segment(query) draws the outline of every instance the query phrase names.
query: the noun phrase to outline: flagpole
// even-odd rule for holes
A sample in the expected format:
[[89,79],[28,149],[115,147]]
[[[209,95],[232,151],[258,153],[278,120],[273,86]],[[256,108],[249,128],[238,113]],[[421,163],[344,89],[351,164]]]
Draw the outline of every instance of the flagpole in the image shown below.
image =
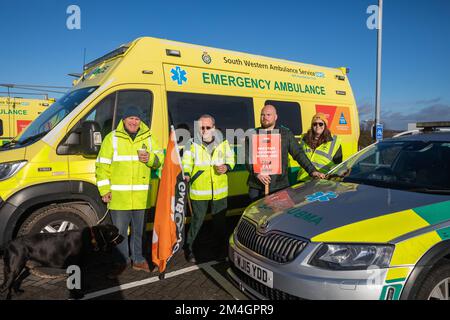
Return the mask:
[[[170,127],[169,143],[167,149],[167,150],[172,149],[171,143],[173,142],[173,149],[175,150],[176,155],[180,168],[181,173],[182,175],[182,179],[184,179],[184,174],[183,166],[181,162],[181,158],[178,150],[178,146],[177,139],[174,126],[172,124]],[[165,162],[164,166],[169,163],[173,164],[173,155],[171,150],[170,153],[166,151],[166,160],[168,159],[169,162]],[[166,267],[164,267],[164,271],[160,272],[158,276],[159,280],[164,280],[166,273]],[[182,181],[186,184],[186,194],[182,197],[187,197],[189,202],[189,196],[188,185],[185,180]],[[173,246],[170,256],[166,259],[164,263],[167,264],[172,257],[174,253],[174,248]],[[186,217],[184,212],[185,210],[183,207],[183,226],[186,221]],[[156,220],[158,217],[158,210],[155,210],[155,228],[156,226]],[[152,259],[154,252],[154,242],[152,245]],[[160,199],[158,194],[157,205]],[[160,269],[161,263],[158,266],[158,272]],[[167,208],[172,210],[174,208],[170,209],[170,204]],[[155,259],[160,262],[161,262],[161,259]],[[174,219],[172,216],[172,222],[174,223]],[[183,228],[179,231],[181,232],[185,229]],[[159,244],[160,239],[156,241]],[[172,215],[175,213],[172,211]],[[158,236],[162,238],[162,235]],[[177,235],[177,239],[181,239],[178,237]],[[179,247],[178,245],[177,249],[178,251]],[[161,178],[164,179],[164,176]],[[152,231],[155,232],[155,229]],[[175,197],[176,199],[176,192]]]
[[[180,155],[178,150],[178,146],[176,136],[175,130],[173,125],[170,126],[171,130],[171,134],[173,133],[175,148],[180,165],[183,179],[184,179],[184,170],[182,164]],[[192,216],[193,215],[193,211],[191,201],[189,195],[189,183],[186,183],[186,190],[187,196],[186,194],[187,201],[191,215]],[[186,216],[185,219],[186,221]]]

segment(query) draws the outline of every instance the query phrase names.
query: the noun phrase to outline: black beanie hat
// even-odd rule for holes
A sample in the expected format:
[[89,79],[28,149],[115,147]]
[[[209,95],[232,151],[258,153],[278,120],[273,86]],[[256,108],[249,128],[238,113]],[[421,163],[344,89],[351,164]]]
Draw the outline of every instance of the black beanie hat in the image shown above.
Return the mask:
[[135,106],[129,106],[125,111],[122,117],[122,119],[124,119],[132,116],[137,117],[142,120],[142,114],[139,108]]

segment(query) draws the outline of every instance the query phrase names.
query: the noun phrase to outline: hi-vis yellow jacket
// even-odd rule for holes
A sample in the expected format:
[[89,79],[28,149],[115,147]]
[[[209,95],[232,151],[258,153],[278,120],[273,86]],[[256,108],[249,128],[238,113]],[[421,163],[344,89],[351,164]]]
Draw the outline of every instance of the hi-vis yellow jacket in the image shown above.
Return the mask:
[[[305,135],[301,135],[300,144],[305,153],[312,163],[316,168],[319,172],[326,173],[336,165],[333,158],[341,147],[341,141],[339,137],[335,135],[332,138],[332,140],[322,144],[314,150],[313,150],[307,145],[303,139]],[[303,182],[311,180],[311,178],[307,172],[301,167],[300,168],[297,178],[297,182]]]
[[228,197],[228,179],[227,174],[223,174],[219,175],[215,170],[214,165],[218,165],[227,164],[232,170],[235,165],[234,154],[229,145],[228,141],[226,140],[220,143],[213,142],[211,148],[212,152],[210,153],[205,145],[192,142],[186,148],[183,155],[183,167],[184,173],[189,175],[191,179],[190,196],[191,200],[218,200]]
[[[134,140],[134,142],[125,130],[123,122],[121,120],[117,128],[106,136],[102,144],[96,163],[96,173],[97,185],[102,197],[110,191],[113,196],[109,205],[109,209],[114,210],[137,210],[150,208],[150,191],[151,168],[155,169],[161,166],[164,159],[164,154],[151,134],[149,129],[144,122],[140,122],[140,128]],[[150,154],[148,163],[145,164],[139,161],[137,150],[144,148]]]

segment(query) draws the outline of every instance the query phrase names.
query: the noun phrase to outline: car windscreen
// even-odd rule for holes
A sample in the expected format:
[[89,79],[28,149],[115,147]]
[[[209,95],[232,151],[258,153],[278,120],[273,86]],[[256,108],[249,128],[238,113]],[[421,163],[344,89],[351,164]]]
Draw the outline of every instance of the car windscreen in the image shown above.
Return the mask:
[[331,171],[329,175],[330,179],[336,179],[345,182],[351,182],[420,192],[447,193],[450,191],[450,142],[434,141],[390,141],[375,144],[365,149]]
[[88,87],[68,92],[54,103],[29,125],[16,141],[19,144],[23,144],[34,137],[41,136],[52,129],[73,110],[98,88],[96,87]]

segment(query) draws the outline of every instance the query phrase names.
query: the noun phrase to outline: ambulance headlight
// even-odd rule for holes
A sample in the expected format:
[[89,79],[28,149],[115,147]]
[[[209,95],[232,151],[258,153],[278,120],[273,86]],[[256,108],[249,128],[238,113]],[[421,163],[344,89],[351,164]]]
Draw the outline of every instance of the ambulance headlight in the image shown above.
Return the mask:
[[16,161],[14,162],[0,163],[0,181],[5,180],[15,175],[27,162],[28,161]]
[[365,270],[371,266],[375,266],[379,268],[385,268],[389,267],[390,261],[395,247],[391,245],[367,244],[323,244],[310,261],[310,265],[331,270]]

